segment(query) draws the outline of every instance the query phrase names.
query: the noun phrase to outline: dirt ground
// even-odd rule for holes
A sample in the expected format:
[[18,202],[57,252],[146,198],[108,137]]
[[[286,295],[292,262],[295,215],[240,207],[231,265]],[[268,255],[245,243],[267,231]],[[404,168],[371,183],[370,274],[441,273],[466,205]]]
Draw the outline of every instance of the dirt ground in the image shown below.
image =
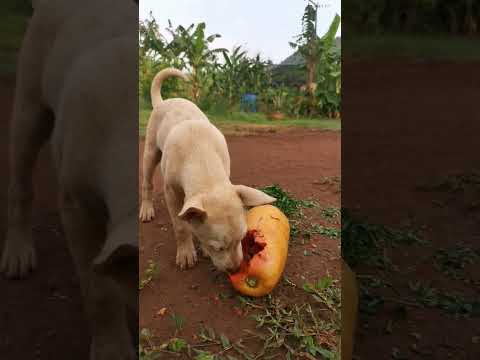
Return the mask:
[[[36,241],[38,264],[38,270],[28,278],[20,281],[9,281],[0,276],[1,299],[0,304],[0,352],[2,359],[16,359],[21,360],[42,359],[46,360],[58,358],[59,354],[70,359],[85,360],[88,356],[89,339],[85,336],[87,328],[84,319],[79,286],[63,234],[57,209],[56,179],[53,172],[48,146],[41,153],[35,175],[36,196],[34,210],[34,237]],[[0,79],[0,165],[0,248],[3,249],[4,236],[6,227],[6,219],[8,183],[8,142],[9,124],[13,98],[14,81],[10,79]]]
[[[151,330],[157,344],[164,343],[175,335],[175,327],[170,315],[176,314],[185,318],[185,326],[178,335],[190,343],[196,342],[200,325],[206,325],[234,340],[245,335],[244,329],[254,330],[256,322],[240,311],[236,294],[223,274],[212,271],[210,260],[202,258],[195,268],[181,272],[175,265],[176,246],[162,193],[162,180],[158,170],[155,179],[155,203],[156,217],[152,223],[140,224],[140,278],[144,273],[149,259],[158,263],[158,275],[140,293],[140,328],[147,328]],[[316,199],[322,206],[340,207],[340,187],[321,180],[325,178],[331,179],[340,176],[340,132],[296,130],[297,131],[241,136],[227,136],[232,162],[232,183],[263,187],[276,183],[299,199]],[[339,239],[330,239],[315,234],[308,244],[291,244],[285,274],[293,282],[301,285],[306,281],[315,281],[327,275],[339,279]],[[273,292],[273,296],[281,296],[299,304],[305,299],[282,283]],[[323,222],[318,208],[306,212],[311,222]],[[317,249],[315,256],[304,256],[304,250]],[[164,307],[167,311],[162,315],[158,312]]]
[[[389,288],[379,292],[382,296],[401,298],[409,295],[408,281],[419,281],[445,291],[456,291],[465,297],[478,300],[480,296],[479,274],[480,266],[478,261],[466,267],[469,282],[448,279],[434,267],[432,257],[439,248],[451,249],[457,245],[479,250],[480,230],[480,213],[474,205],[480,200],[480,189],[474,184],[458,191],[418,191],[418,185],[432,184],[450,174],[465,174],[479,170],[478,153],[478,138],[480,123],[480,113],[477,108],[480,79],[480,64],[416,63],[402,63],[398,61],[356,62],[344,60],[343,73],[342,186],[342,206],[356,209],[372,222],[398,225],[409,218],[424,229],[422,236],[431,243],[425,246],[403,246],[394,250],[390,256],[399,271],[392,273],[375,271],[368,267],[357,268],[358,273],[373,275],[389,284]],[[395,316],[399,305],[387,301],[374,316],[362,316],[356,351],[358,359],[480,359],[480,322],[478,316],[456,318],[438,309],[428,309],[407,306],[405,316]]]

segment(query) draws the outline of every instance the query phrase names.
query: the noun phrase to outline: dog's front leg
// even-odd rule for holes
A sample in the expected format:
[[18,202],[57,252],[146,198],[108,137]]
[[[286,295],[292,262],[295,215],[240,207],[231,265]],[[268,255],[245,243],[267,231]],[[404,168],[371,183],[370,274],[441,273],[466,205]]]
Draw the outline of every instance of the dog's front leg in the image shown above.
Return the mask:
[[128,326],[126,313],[127,309],[119,285],[109,276],[104,275],[95,271],[92,266],[93,261],[105,242],[105,225],[106,219],[102,211],[96,211],[100,206],[93,205],[87,208],[85,204],[85,194],[69,194],[63,193],[61,204],[61,215],[71,253],[79,276],[86,310],[92,335],[91,352],[91,360],[132,360],[136,359],[134,348]]
[[183,204],[183,200],[175,190],[166,184],[164,191],[168,210],[171,218],[177,244],[176,264],[182,269],[193,267],[197,261],[197,256],[193,241],[193,236],[187,223],[179,218],[178,215],[182,208]]

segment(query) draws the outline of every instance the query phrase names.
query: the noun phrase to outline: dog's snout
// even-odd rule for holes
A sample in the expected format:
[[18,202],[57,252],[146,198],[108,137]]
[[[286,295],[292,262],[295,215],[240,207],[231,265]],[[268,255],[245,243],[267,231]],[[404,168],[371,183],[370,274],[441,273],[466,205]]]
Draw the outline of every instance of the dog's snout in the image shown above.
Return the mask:
[[241,253],[240,255],[236,254],[232,257],[232,260],[230,266],[227,267],[227,271],[230,272],[236,272],[240,269],[240,265],[243,259],[243,255]]
[[228,268],[227,267],[227,272],[232,273],[234,273],[238,271],[240,267],[239,265],[234,265],[236,266],[232,266]]

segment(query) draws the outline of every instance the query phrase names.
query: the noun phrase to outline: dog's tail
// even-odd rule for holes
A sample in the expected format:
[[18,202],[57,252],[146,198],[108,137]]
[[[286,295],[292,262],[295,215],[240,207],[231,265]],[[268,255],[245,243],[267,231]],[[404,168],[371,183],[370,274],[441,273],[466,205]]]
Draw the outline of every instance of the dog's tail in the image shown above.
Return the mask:
[[154,78],[152,82],[150,91],[153,109],[163,101],[161,94],[161,89],[163,81],[170,77],[178,77],[188,81],[187,75],[177,69],[173,68],[167,68],[160,71]]

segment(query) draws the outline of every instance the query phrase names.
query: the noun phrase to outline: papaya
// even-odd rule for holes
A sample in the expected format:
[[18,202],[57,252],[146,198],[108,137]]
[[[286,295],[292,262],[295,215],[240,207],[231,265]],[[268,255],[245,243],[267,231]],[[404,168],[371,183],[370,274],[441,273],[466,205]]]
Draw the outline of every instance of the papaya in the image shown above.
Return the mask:
[[256,206],[247,212],[247,220],[248,230],[246,235],[242,240],[243,260],[237,273],[230,274],[229,278],[234,288],[242,294],[254,297],[260,297],[268,294],[275,288],[281,277],[286,263],[290,230],[288,219],[277,207],[270,205]]
[[358,309],[358,289],[355,275],[346,262],[342,260],[342,280],[341,299],[342,303],[341,320],[342,327],[341,334],[341,360],[350,360],[353,358],[354,340]]

